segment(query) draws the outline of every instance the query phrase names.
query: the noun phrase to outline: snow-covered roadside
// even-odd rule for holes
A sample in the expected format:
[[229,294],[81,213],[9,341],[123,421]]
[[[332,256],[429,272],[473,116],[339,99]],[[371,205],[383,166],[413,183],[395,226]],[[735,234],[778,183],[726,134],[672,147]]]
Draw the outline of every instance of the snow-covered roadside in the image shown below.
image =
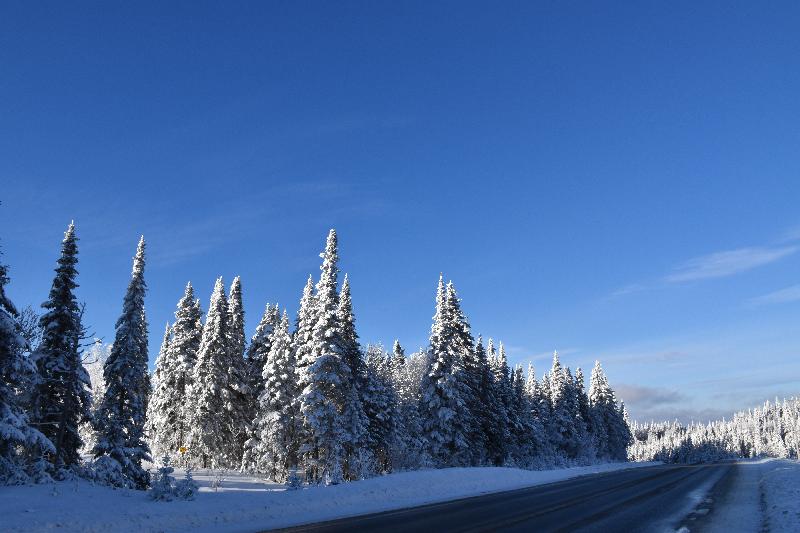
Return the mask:
[[795,532],[800,531],[800,462],[789,460],[775,460],[769,463],[769,468],[763,468],[761,485],[764,502],[764,509],[766,516],[766,524],[770,532]]
[[[729,486],[725,487],[723,497],[715,501],[710,495],[698,505],[694,513],[702,515],[710,507],[714,507],[709,522],[705,524],[703,530],[713,533],[727,533],[731,531],[761,531],[763,527],[772,533],[800,531],[800,510],[797,503],[800,499],[800,462],[788,460],[769,459],[743,460],[737,461],[737,471]],[[688,527],[684,531],[692,529]]]
[[579,476],[654,465],[659,463],[614,463],[591,466],[542,471],[531,471],[508,468],[456,468],[399,473],[330,487],[313,487],[295,491],[285,491],[281,485],[269,484],[252,477],[230,474],[217,492],[211,489],[211,475],[195,475],[202,490],[195,501],[153,502],[143,492],[115,490],[81,481],[34,486],[0,488],[0,513],[3,531],[36,531],[125,532],[156,531],[163,532],[190,531],[238,532],[261,530],[415,506],[559,481]]

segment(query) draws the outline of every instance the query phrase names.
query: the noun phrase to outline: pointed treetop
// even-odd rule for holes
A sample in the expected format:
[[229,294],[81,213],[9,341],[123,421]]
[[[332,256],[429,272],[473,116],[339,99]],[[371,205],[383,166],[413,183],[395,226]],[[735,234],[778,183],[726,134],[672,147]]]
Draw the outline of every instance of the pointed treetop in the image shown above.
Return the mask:
[[445,301],[445,285],[443,279],[443,274],[441,273],[438,281],[437,290],[437,304]]
[[324,258],[329,257],[336,256],[337,252],[338,244],[338,240],[336,230],[332,228],[329,231],[326,242],[326,248],[324,252],[320,253],[320,258]]
[[142,275],[144,269],[145,251],[145,241],[143,236],[141,236],[137,246],[137,250],[134,259],[132,271],[132,276],[136,277]]
[[340,292],[340,299],[344,299],[346,298],[349,300],[351,297],[351,292],[349,278],[349,274],[345,273],[342,285]]
[[405,364],[405,350],[401,345],[398,340],[395,340],[393,346],[393,359],[396,364]]
[[559,358],[558,351],[554,349],[553,356],[553,368],[561,368],[560,360]]
[[493,338],[490,337],[488,340],[486,349],[488,358],[491,360],[495,359],[496,355]]
[[217,300],[226,300],[225,295],[223,277],[221,276],[216,279],[211,299],[211,307]]

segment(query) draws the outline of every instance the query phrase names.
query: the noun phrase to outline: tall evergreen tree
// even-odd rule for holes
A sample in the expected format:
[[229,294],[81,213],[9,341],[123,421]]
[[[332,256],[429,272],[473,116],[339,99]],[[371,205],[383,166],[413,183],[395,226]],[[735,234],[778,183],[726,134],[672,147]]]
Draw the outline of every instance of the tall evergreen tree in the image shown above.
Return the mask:
[[290,469],[297,464],[297,445],[296,434],[298,422],[296,408],[297,387],[296,368],[291,340],[288,315],[284,312],[283,317],[273,334],[270,351],[263,370],[264,387],[260,397],[258,413],[254,423],[256,432],[253,440],[248,447],[252,452],[249,458],[251,469],[265,473],[273,480],[279,482],[286,481]]
[[632,437],[629,426],[625,421],[621,408],[617,404],[614,392],[611,388],[599,361],[596,361],[590,377],[589,403],[593,424],[597,431],[596,438],[599,453],[601,457],[616,460],[627,460],[627,447],[632,443]]
[[240,276],[236,276],[231,286],[228,301],[228,348],[227,352],[228,378],[229,389],[231,397],[227,404],[228,410],[229,434],[233,436],[233,440],[234,464],[238,466],[241,462],[245,443],[251,430],[252,416],[252,398],[249,390],[246,363],[244,358],[245,346],[245,337],[244,314]]
[[573,388],[576,399],[577,409],[576,417],[580,420],[581,436],[583,454],[587,460],[593,460],[596,456],[596,447],[594,441],[594,428],[592,423],[589,405],[589,401],[585,386],[585,378],[582,370],[579,366],[576,370],[574,378],[574,386]]
[[252,401],[251,419],[255,416],[260,396],[264,389],[263,372],[269,354],[271,350],[273,333],[280,325],[281,319],[278,305],[272,306],[268,303],[265,308],[263,315],[257,327],[247,350],[247,383]]
[[229,322],[229,337],[231,356],[237,359],[244,359],[246,342],[245,337],[245,317],[243,305],[241,282],[240,276],[236,276],[231,285],[228,298]]
[[82,313],[73,291],[77,286],[77,240],[74,224],[70,223],[62,243],[60,256],[48,300],[41,305],[46,311],[41,317],[39,322],[43,335],[37,352],[33,355],[39,378],[32,396],[34,425],[54,444],[55,451],[50,458],[57,475],[63,467],[71,467],[79,462],[79,450],[82,444],[78,429],[79,423],[90,419],[91,399],[89,377],[81,363],[80,342],[83,332],[81,321]]
[[144,278],[145,256],[145,244],[143,236],[139,242],[134,260],[131,279],[123,303],[122,316],[117,320],[115,339],[111,352],[104,366],[105,394],[97,413],[96,426],[98,441],[93,451],[95,457],[109,465],[112,460],[119,465],[121,475],[116,479],[108,480],[117,485],[145,489],[149,484],[150,474],[141,466],[142,460],[150,460],[150,451],[145,439],[146,410],[151,386],[148,370],[148,343],[144,299],[146,292],[146,284]]
[[346,273],[339,294],[337,313],[337,319],[340,330],[340,338],[342,357],[349,369],[349,381],[352,390],[347,391],[348,403],[346,410],[345,430],[353,439],[345,445],[345,454],[344,475],[346,479],[357,479],[362,477],[362,471],[370,466],[371,459],[363,453],[365,448],[369,447],[368,426],[375,422],[368,419],[365,402],[369,383],[367,370],[356,330],[349,279]]
[[502,421],[497,438],[498,451],[501,455],[500,464],[508,462],[513,446],[513,437],[516,425],[516,420],[512,402],[512,393],[511,374],[503,344],[499,343],[499,350],[495,351],[494,342],[490,337],[488,344],[488,358],[493,377],[493,385],[497,399],[496,416]]
[[[184,294],[177,304],[171,338],[164,363],[166,368],[158,380],[148,411],[148,417],[154,422],[150,440],[156,445],[153,449],[154,456],[160,456],[169,451],[173,453],[181,447],[187,445],[192,409],[192,400],[190,390],[203,331],[201,304],[190,282],[186,286]],[[159,366],[157,362],[156,368],[157,374]]]
[[552,442],[563,455],[569,458],[577,458],[579,451],[579,444],[575,416],[575,404],[572,389],[572,381],[566,370],[561,364],[556,350],[553,356],[553,362],[549,378],[549,396],[551,407],[550,429]]
[[[295,330],[293,334],[293,343],[295,350],[295,358],[298,370],[308,366],[312,361],[311,357],[312,337],[313,328],[316,322],[317,312],[317,299],[314,293],[314,285],[313,278],[310,274],[304,287],[295,324]],[[299,372],[298,377],[301,381],[301,390],[306,386],[302,381],[305,375],[303,372]]]
[[364,406],[368,421],[366,443],[370,449],[374,458],[376,473],[386,473],[392,471],[392,444],[395,440],[394,435],[397,413],[397,399],[392,386],[390,360],[380,346],[369,346],[367,350],[365,383],[363,392]]
[[225,295],[223,282],[221,277],[216,281],[205,323],[189,393],[191,408],[190,418],[189,443],[188,448],[194,463],[203,467],[232,467],[240,464],[237,436],[232,433],[231,413],[235,410],[234,402],[238,399],[234,384],[230,383],[230,354],[228,303]]
[[172,328],[167,321],[161,346],[155,364],[155,371],[153,377],[153,390],[148,403],[146,426],[146,431],[150,448],[154,456],[158,457],[167,454],[174,454],[180,446],[175,439],[175,428],[179,426],[177,407],[173,402],[175,390],[173,381],[175,361],[171,360],[169,348],[172,335]]
[[314,482],[338,483],[344,479],[347,447],[355,447],[361,436],[350,433],[356,414],[352,412],[354,389],[350,369],[344,358],[342,332],[338,318],[337,265],[338,257],[336,231],[331,229],[322,258],[321,275],[316,287],[315,323],[311,332],[310,347],[299,370],[302,389],[300,395],[300,409],[303,416],[303,440],[300,452],[304,460],[307,478]]
[[462,347],[459,337],[459,331],[454,322],[455,311],[452,305],[453,299],[448,299],[442,276],[437,287],[436,308],[432,326],[428,351],[428,370],[421,383],[420,412],[423,424],[423,433],[429,443],[431,456],[438,466],[452,466],[469,464],[470,458],[469,431],[469,414],[465,384]]
[[466,414],[464,423],[469,449],[465,458],[468,464],[475,466],[482,464],[486,457],[486,441],[481,429],[480,421],[484,410],[479,389],[480,385],[482,368],[475,351],[474,340],[468,320],[461,306],[461,301],[451,280],[446,287],[446,300],[453,331],[454,351],[457,355],[463,370],[459,375],[459,382],[462,398],[466,406]]
[[505,408],[499,395],[486,350],[483,345],[482,337],[478,336],[475,353],[479,371],[478,393],[480,410],[477,421],[483,436],[486,455],[485,461],[494,466],[501,466],[506,458],[506,436],[508,425],[508,419]]
[[[246,381],[248,388],[248,408],[246,414],[250,422],[248,434],[249,438],[245,441],[241,467],[242,471],[257,471],[260,467],[260,452],[256,449],[260,444],[260,435],[262,431],[259,424],[260,412],[260,399],[264,391],[265,384],[263,374],[272,347],[273,339],[280,324],[280,316],[277,304],[273,307],[268,303],[247,349],[246,368]],[[295,375],[294,367],[291,374]]]
[[532,364],[529,364],[525,388],[535,429],[539,432],[535,436],[539,438],[533,443],[538,450],[537,454],[540,461],[548,462],[552,460],[554,452],[548,437],[547,430],[550,426],[550,406],[549,399],[544,391],[544,384],[548,381],[546,377],[542,379],[542,383],[537,382],[534,368]]
[[36,379],[36,368],[23,353],[29,348],[19,323],[17,310],[5,293],[5,287],[9,281],[7,266],[0,262],[0,485],[11,485],[42,481],[49,479],[43,459],[43,453],[54,453],[55,449],[50,441],[39,431],[32,426],[24,408],[23,393]]

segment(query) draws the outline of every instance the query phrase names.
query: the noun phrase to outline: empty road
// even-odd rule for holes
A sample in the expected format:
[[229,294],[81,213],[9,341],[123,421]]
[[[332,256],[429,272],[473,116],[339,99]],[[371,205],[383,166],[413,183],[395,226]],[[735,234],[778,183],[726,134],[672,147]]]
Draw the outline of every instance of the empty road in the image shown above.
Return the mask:
[[[673,531],[681,525],[683,519],[702,499],[703,494],[710,488],[716,486],[716,492],[732,485],[729,480],[736,475],[737,465],[728,463],[708,465],[657,466],[582,477],[561,482],[406,509],[348,518],[286,529],[295,532],[402,532],[431,531],[437,533],[503,531],[596,531],[600,532]],[[710,517],[695,523],[700,525]]]

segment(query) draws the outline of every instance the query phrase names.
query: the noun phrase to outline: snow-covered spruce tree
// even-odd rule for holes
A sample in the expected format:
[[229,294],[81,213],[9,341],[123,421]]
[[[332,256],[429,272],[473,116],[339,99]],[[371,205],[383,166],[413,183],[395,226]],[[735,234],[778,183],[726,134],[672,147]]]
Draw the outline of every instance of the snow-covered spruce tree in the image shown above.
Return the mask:
[[303,418],[302,443],[299,451],[304,463],[307,479],[312,482],[338,483],[345,479],[346,449],[355,449],[362,436],[351,433],[356,414],[352,412],[353,398],[356,394],[350,369],[343,357],[342,348],[342,333],[338,318],[337,265],[338,258],[336,231],[331,229],[322,258],[321,275],[316,287],[315,304],[315,321],[311,334],[309,350],[301,360],[300,375],[300,408]]
[[229,337],[230,349],[233,357],[244,359],[246,339],[245,338],[245,321],[243,305],[241,282],[240,276],[236,276],[231,285],[228,298],[229,322]]
[[580,401],[578,388],[575,377],[573,376],[570,367],[564,368],[567,393],[562,399],[563,406],[573,421],[573,426],[575,430],[574,439],[576,449],[574,458],[581,463],[594,459],[593,451],[593,447],[589,437],[585,420],[581,415],[580,410]]
[[247,371],[244,357],[245,347],[244,316],[240,276],[236,276],[231,286],[228,301],[229,322],[228,335],[229,348],[227,353],[229,374],[228,381],[230,388],[231,398],[228,404],[229,412],[229,432],[234,438],[235,449],[234,462],[237,467],[241,464],[244,444],[248,437],[252,421],[251,402],[251,397],[247,381]]
[[599,361],[596,361],[590,377],[589,403],[592,420],[600,439],[596,441],[599,455],[605,458],[623,461],[627,459],[627,449],[632,441],[632,436],[629,428],[623,417],[621,410],[617,404],[615,395],[609,384]]
[[573,390],[576,398],[577,410],[577,415],[581,422],[582,426],[581,445],[584,458],[590,461],[596,459],[597,455],[597,450],[595,445],[594,428],[590,411],[588,395],[585,386],[585,378],[582,370],[579,366],[576,370],[574,378],[574,385]]
[[150,451],[145,439],[145,427],[146,411],[151,385],[148,370],[148,350],[147,327],[144,303],[146,284],[144,278],[145,256],[145,242],[143,236],[139,242],[134,259],[131,279],[123,303],[122,316],[117,320],[115,338],[111,352],[104,366],[105,394],[98,410],[95,421],[98,441],[93,451],[98,468],[109,471],[119,472],[119,476],[110,477],[104,480],[116,486],[131,487],[142,490],[149,486],[150,473],[141,466],[142,461],[150,459]]
[[375,469],[377,473],[390,473],[393,465],[391,444],[396,441],[394,436],[397,413],[397,398],[392,386],[390,360],[381,346],[369,346],[367,350],[365,379],[362,392],[364,409],[368,420],[366,443],[370,449],[375,463]]
[[461,307],[461,301],[451,280],[446,287],[446,298],[450,319],[454,333],[453,337],[454,345],[453,351],[457,354],[463,370],[460,376],[460,382],[462,393],[462,398],[466,406],[467,412],[465,423],[465,428],[469,450],[465,459],[469,465],[475,466],[485,463],[487,454],[487,445],[485,437],[481,429],[481,420],[485,413],[479,390],[481,378],[481,364],[475,352],[474,340],[468,320]]
[[24,353],[28,348],[28,342],[24,337],[19,323],[17,310],[5,293],[5,287],[9,281],[7,266],[0,262],[0,485],[13,485],[44,481],[49,478],[43,458],[43,453],[55,453],[53,445],[43,434],[31,425],[23,403],[23,391],[27,389],[36,378],[36,369]]
[[418,354],[414,357],[407,359],[399,342],[395,340],[391,362],[392,387],[397,403],[393,439],[390,447],[392,458],[392,471],[413,470],[429,466],[430,459],[427,453],[428,445],[422,434],[422,425],[419,413],[420,397],[420,378],[424,370],[417,372],[417,367],[426,367],[426,353]]
[[490,337],[487,348],[487,359],[491,369],[493,380],[492,386],[495,392],[496,400],[495,415],[501,424],[496,428],[500,431],[495,436],[495,451],[496,455],[494,459],[495,464],[501,465],[509,462],[511,458],[510,454],[513,448],[513,437],[516,424],[512,407],[512,397],[511,376],[504,347],[501,342],[499,352],[494,349],[494,341]]
[[[314,291],[314,286],[313,277],[309,275],[300,300],[298,312],[295,323],[295,329],[293,333],[293,344],[295,351],[295,359],[298,370],[298,379],[302,380],[305,374],[299,370],[309,365],[312,361],[310,355],[312,344],[312,334],[317,315],[317,300]],[[301,384],[300,391],[304,388],[305,384]]]
[[154,457],[164,457],[176,452],[178,447],[162,442],[163,438],[176,424],[174,419],[168,422],[170,418],[169,413],[172,406],[170,401],[173,389],[170,379],[174,372],[172,368],[173,363],[169,358],[169,347],[172,335],[172,328],[167,321],[158,356],[155,363],[155,370],[152,380],[153,389],[149,399],[145,429],[148,439],[148,443]]
[[542,380],[542,383],[537,382],[534,368],[532,364],[529,364],[528,370],[526,378],[525,391],[527,396],[532,418],[535,424],[539,429],[538,440],[538,449],[535,460],[539,465],[548,465],[554,462],[555,451],[548,437],[548,430],[550,426],[550,406],[549,399],[543,389],[543,384],[548,381],[546,377]]
[[225,295],[223,281],[221,277],[216,282],[211,298],[201,341],[189,391],[189,400],[190,408],[189,417],[188,452],[194,465],[204,467],[238,467],[240,463],[239,447],[237,436],[232,433],[232,414],[236,407],[233,402],[238,400],[237,384],[230,382],[230,357],[228,300]]
[[398,339],[396,339],[393,344],[393,348],[390,363],[393,383],[396,388],[398,382],[399,382],[404,371],[406,360],[405,352]]
[[342,356],[350,371],[349,379],[352,386],[348,399],[346,429],[353,439],[345,445],[344,477],[348,480],[360,479],[374,467],[372,453],[376,449],[369,444],[368,427],[372,422],[368,418],[364,405],[368,384],[367,370],[356,330],[349,279],[346,273],[340,291],[336,314],[341,333],[339,337]]
[[[241,471],[259,471],[260,453],[257,449],[260,445],[260,437],[261,431],[259,427],[260,407],[260,398],[264,391],[265,382],[263,376],[268,357],[272,347],[273,337],[280,324],[281,319],[277,305],[273,307],[268,303],[248,347],[246,361],[246,383],[248,387],[248,407],[247,416],[250,421],[248,434],[249,438],[245,441],[241,467]],[[293,368],[292,373],[296,374]]]
[[295,372],[294,352],[289,331],[288,316],[284,310],[283,317],[272,335],[271,348],[265,363],[262,377],[265,385],[260,398],[257,416],[254,421],[254,427],[257,435],[252,442],[248,442],[252,463],[248,468],[266,474],[275,482],[286,482],[290,469],[297,465],[297,454],[296,435],[298,422],[296,409],[297,387],[297,379]]
[[516,424],[512,428],[512,440],[513,446],[511,452],[513,463],[520,467],[529,465],[532,461],[532,457],[533,421],[530,415],[530,408],[525,391],[525,377],[521,366],[517,365],[511,372],[511,381],[512,399],[511,403],[512,417]]
[[261,319],[255,330],[248,347],[246,359],[247,381],[252,404],[251,420],[255,416],[259,400],[264,388],[263,373],[268,356],[271,350],[273,333],[280,325],[281,319],[278,305],[272,306],[267,302]]
[[504,464],[507,455],[505,437],[508,431],[508,419],[505,408],[498,393],[493,372],[481,336],[479,336],[475,348],[475,355],[479,370],[479,381],[477,387],[477,392],[479,396],[479,406],[481,410],[478,414],[477,422],[483,436],[487,463],[494,466],[500,466]]
[[550,436],[555,447],[565,458],[574,459],[578,456],[580,449],[580,443],[578,437],[575,416],[575,404],[572,389],[572,379],[560,362],[557,351],[553,354],[553,362],[549,376],[549,397],[551,405]]
[[465,380],[462,355],[458,350],[460,346],[454,326],[452,309],[448,300],[443,280],[440,275],[436,299],[436,310],[433,320],[428,351],[428,369],[421,383],[420,413],[423,426],[423,434],[429,444],[431,457],[438,467],[469,465],[470,448],[468,439],[469,425],[469,413],[465,395]]
[[76,466],[80,460],[78,451],[82,444],[77,425],[90,418],[91,399],[89,378],[81,363],[80,342],[83,332],[80,309],[73,291],[76,287],[77,242],[74,224],[70,223],[62,243],[60,256],[48,300],[41,306],[47,311],[39,318],[43,336],[37,352],[31,355],[37,366],[38,378],[32,398],[32,409],[34,424],[54,445],[55,450],[49,457],[55,475],[60,477],[62,469]]
[[173,455],[183,446],[187,444],[192,404],[189,392],[203,330],[202,319],[202,310],[191,283],[187,283],[184,294],[177,304],[174,323],[171,328],[171,337],[165,351],[163,346],[156,363],[155,384],[148,408],[148,430],[153,456]]

